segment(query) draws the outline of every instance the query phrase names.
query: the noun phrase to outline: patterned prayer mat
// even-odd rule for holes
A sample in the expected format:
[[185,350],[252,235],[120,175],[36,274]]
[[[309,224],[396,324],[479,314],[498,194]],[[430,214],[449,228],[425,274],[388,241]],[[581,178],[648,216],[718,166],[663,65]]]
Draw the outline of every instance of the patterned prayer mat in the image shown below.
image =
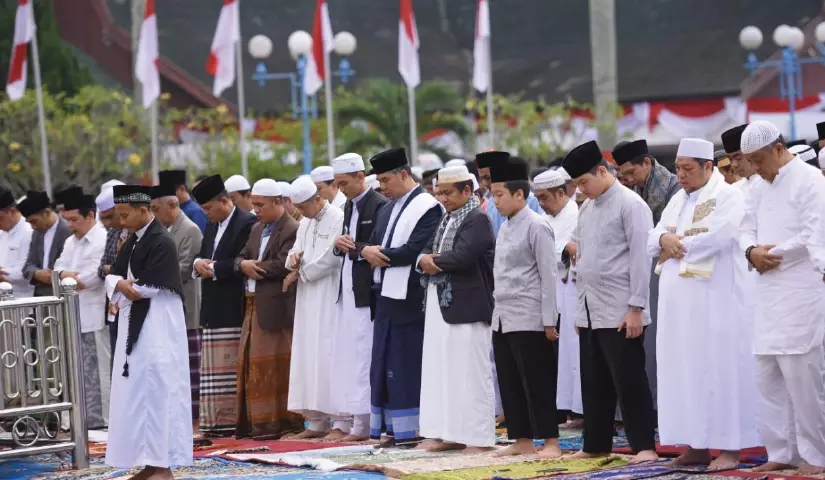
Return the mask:
[[[577,429],[560,429],[559,436],[559,442],[560,448],[564,451],[580,451],[583,447],[583,430]],[[617,430],[618,434],[613,438],[614,453],[629,453],[629,443],[622,428]],[[500,445],[512,444],[514,441],[507,438],[507,433],[506,429],[496,429],[496,443]],[[543,440],[535,440],[534,442],[538,447],[544,444]],[[615,450],[617,449],[625,449],[623,450]]]
[[367,467],[417,459],[429,460],[447,457],[461,457],[461,452],[441,452],[435,453],[403,448],[392,448],[376,449],[370,445],[358,445],[299,452],[292,452],[284,454],[255,453],[245,454],[227,454],[226,458],[239,461],[255,461],[265,463],[293,466],[309,467],[324,471],[333,471],[345,468],[358,468],[358,466],[366,466],[362,470],[371,468]]
[[482,480],[494,478],[513,480],[543,478],[555,475],[587,472],[620,466],[627,465],[627,461],[617,455],[606,458],[592,459],[565,459],[536,461],[504,464],[444,471],[434,471],[423,473],[413,473],[401,476],[402,480]]

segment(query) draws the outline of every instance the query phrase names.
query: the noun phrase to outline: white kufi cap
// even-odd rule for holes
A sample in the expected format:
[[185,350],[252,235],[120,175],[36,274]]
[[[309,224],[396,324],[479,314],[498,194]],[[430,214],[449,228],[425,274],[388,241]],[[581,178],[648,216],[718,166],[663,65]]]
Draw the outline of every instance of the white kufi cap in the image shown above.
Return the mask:
[[311,171],[310,175],[312,182],[317,182],[334,181],[334,170],[332,166],[322,166],[316,168]]
[[466,161],[463,159],[459,159],[455,158],[457,159],[452,159],[448,161],[445,165],[445,168],[449,167],[453,167],[466,165]]
[[368,175],[365,179],[365,181],[367,185],[370,189],[376,190],[380,188],[380,185],[375,174],[371,175]]
[[361,155],[354,153],[346,153],[339,156],[332,161],[332,167],[335,174],[340,174],[353,173],[366,170],[363,159]]
[[229,193],[250,190],[250,185],[248,181],[245,177],[236,174],[231,176],[224,181],[224,186],[228,194]]
[[278,181],[277,183],[279,188],[281,192],[281,195],[287,197],[291,197],[290,193],[291,191],[291,186],[289,182],[282,181]]
[[801,160],[805,162],[812,160],[817,158],[817,155],[813,148],[808,145],[795,145],[788,150],[797,156]]
[[572,181],[572,178],[563,167],[559,167],[556,171],[557,171],[562,174],[562,175],[565,180],[565,182],[569,182]]
[[102,212],[112,209],[115,205],[114,201],[113,188],[109,187],[102,190],[102,192],[97,196],[95,201],[98,210]]
[[116,179],[113,179],[106,182],[101,185],[101,192],[102,192],[107,189],[111,189],[113,186],[120,185],[125,185],[125,183],[121,181]]
[[412,166],[411,169],[411,173],[420,179],[422,178],[424,171],[423,167],[417,166]]
[[278,184],[275,180],[266,178],[259,180],[252,186],[251,193],[253,195],[269,197],[277,197],[282,195],[282,192]]
[[459,165],[461,166],[446,167],[439,170],[437,175],[438,179],[437,180],[439,184],[444,183],[453,183],[471,181],[472,176],[465,165]]
[[559,187],[565,185],[566,181],[562,173],[557,170],[548,170],[536,176],[533,182],[534,189],[539,190]]
[[688,157],[692,158],[712,161],[714,157],[714,147],[713,143],[706,140],[695,138],[683,138],[680,143],[677,152],[677,157]]
[[818,161],[820,165],[821,166],[825,165],[825,148],[824,148],[820,150],[818,156]]
[[314,197],[317,192],[317,188],[312,177],[311,176],[303,175],[295,180],[291,185],[290,190],[290,198],[293,203],[302,203]]
[[471,174],[471,178],[473,186],[473,192],[475,192],[479,190],[480,189],[480,185],[477,178],[475,174]]
[[745,154],[749,154],[772,144],[778,140],[781,135],[780,131],[773,123],[762,120],[758,120],[749,124],[742,133],[741,140],[741,151]]

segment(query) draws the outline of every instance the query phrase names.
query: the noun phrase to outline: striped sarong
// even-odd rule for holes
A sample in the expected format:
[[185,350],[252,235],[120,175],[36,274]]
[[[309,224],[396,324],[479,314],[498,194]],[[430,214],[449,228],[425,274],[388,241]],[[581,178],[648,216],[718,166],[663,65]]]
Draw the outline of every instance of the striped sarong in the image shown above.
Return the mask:
[[237,407],[237,366],[241,332],[241,328],[220,328],[216,329],[204,328],[202,331],[200,377],[200,407],[199,424],[201,432],[217,435],[231,435],[235,430],[238,416]]
[[200,392],[201,344],[201,333],[200,328],[186,330],[187,334],[189,354],[190,377],[192,412],[192,421],[199,421]]

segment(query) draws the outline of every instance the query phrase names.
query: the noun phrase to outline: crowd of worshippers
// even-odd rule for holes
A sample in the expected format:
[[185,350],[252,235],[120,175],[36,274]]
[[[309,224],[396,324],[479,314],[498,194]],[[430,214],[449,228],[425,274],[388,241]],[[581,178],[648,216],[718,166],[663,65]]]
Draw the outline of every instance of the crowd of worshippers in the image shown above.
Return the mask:
[[825,178],[818,170],[816,146],[786,144],[776,125],[760,120],[724,132],[721,152],[708,140],[687,138],[680,141],[673,173],[655,159],[644,140],[620,143],[611,153],[612,165],[596,142],[584,143],[532,177],[526,161],[502,151],[487,151],[416,177],[403,148],[383,151],[366,162],[351,152],[290,182],[206,176],[190,189],[186,171],[161,171],[156,187],[107,182],[96,197],[75,186],[53,196],[31,190],[21,202],[0,191],[0,280],[12,282],[16,297],[52,295],[52,273],[78,281],[87,426],[108,429],[107,464],[124,468],[145,465],[147,478],[171,478],[170,466],[191,464],[194,435],[287,438],[415,446],[429,451],[494,449],[497,421],[513,442],[493,455],[537,454],[541,458],[560,458],[559,426],[583,426],[584,444],[576,459],[610,454],[617,420],[621,419],[636,462],[656,460],[656,429],[662,444],[689,446],[675,464],[706,464],[715,469],[736,468],[741,449],[765,445],[770,459],[759,470],[794,468],[803,473],[825,472]]

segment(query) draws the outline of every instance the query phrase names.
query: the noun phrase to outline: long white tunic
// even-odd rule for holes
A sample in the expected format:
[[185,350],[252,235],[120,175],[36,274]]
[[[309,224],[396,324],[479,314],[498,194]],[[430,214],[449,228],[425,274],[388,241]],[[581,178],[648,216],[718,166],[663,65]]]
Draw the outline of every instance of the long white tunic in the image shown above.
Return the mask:
[[[669,259],[662,265],[659,290],[657,343],[659,436],[662,444],[733,450],[760,445],[756,424],[756,387],[753,358],[748,334],[750,319],[743,316],[738,303],[731,298],[735,276],[734,256],[738,253],[738,228],[744,213],[742,195],[735,187],[721,185],[716,197],[716,205],[707,221],[709,231],[686,237],[683,241],[686,250],[685,261],[692,263],[710,257],[714,258],[711,278],[681,277],[678,260]],[[674,217],[672,209],[682,206],[675,232],[680,235],[693,226],[694,208],[701,193],[701,189],[688,194],[683,191],[676,194],[666,208],[659,223],[650,233],[648,239],[648,254],[658,256],[661,250],[659,244],[660,236],[668,231],[665,222]]]
[[[344,256],[341,278],[341,295],[338,301],[332,351],[329,357],[332,372],[331,385],[334,392],[334,409],[341,414],[352,415],[368,415],[370,411],[370,372],[373,335],[373,328],[370,307],[356,307],[353,290],[352,275],[353,262],[348,256]],[[355,232],[360,214],[354,201],[348,232]]]
[[550,215],[546,217],[554,232],[556,251],[556,258],[559,265],[557,285],[557,303],[560,314],[559,349],[557,389],[557,408],[561,410],[570,410],[577,413],[583,413],[581,394],[581,381],[579,357],[579,341],[575,329],[575,317],[578,306],[576,286],[572,273],[568,275],[561,257],[565,247],[571,240],[578,221],[578,207],[574,201],[570,200],[556,216]]
[[29,223],[22,216],[17,224],[8,231],[0,231],[0,266],[6,273],[6,278],[12,285],[15,298],[25,298],[33,296],[34,288],[23,275],[23,268],[27,259],[33,230]]
[[[143,287],[136,287],[145,298],[151,298],[151,304],[138,340],[128,357],[129,377],[122,376],[128,330],[128,321],[119,321],[111,393],[109,434],[106,452],[106,464],[118,468],[129,468],[148,465],[164,468],[191,464],[193,460],[193,436],[191,420],[191,397],[188,359],[189,355],[184,310],[180,297],[170,292]],[[119,276],[109,275],[105,281],[110,301],[118,305],[121,319],[128,318],[132,303],[121,294],[113,292]]]
[[[335,323],[337,316],[335,301],[338,291],[341,259],[333,254],[335,237],[341,232],[344,214],[342,210],[327,203],[322,211],[314,218],[301,218],[295,243],[289,254],[286,267],[291,270],[298,269],[300,277],[297,286],[289,382],[288,409],[311,418],[337,413],[330,394],[330,381],[331,373],[329,353],[332,349]],[[292,253],[304,252],[300,267],[292,264]]]

